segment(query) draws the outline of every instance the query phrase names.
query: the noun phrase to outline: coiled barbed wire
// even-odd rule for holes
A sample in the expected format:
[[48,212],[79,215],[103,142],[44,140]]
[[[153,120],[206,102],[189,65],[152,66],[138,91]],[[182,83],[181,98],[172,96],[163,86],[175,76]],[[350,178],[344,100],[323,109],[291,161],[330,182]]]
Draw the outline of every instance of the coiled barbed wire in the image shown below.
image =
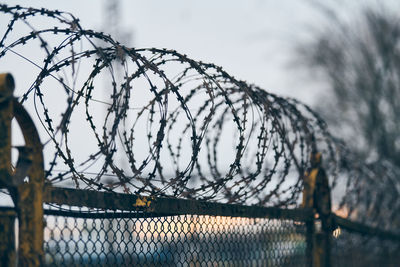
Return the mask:
[[[33,106],[45,137],[46,178],[49,183],[99,190],[116,191],[143,195],[176,197],[268,206],[297,206],[302,192],[304,172],[310,167],[310,154],[322,151],[332,190],[339,189],[336,209],[346,209],[347,216],[357,214],[358,218],[375,218],[375,222],[384,215],[397,216],[387,205],[393,201],[398,208],[399,183],[394,169],[384,164],[372,165],[360,164],[347,149],[345,145],[331,136],[323,120],[307,106],[293,99],[286,99],[234,78],[218,66],[196,61],[173,50],[150,48],[139,49],[126,47],[104,33],[84,29],[77,18],[65,12],[0,5],[1,16],[10,20],[2,33],[0,44],[0,62],[22,61],[21,65],[31,67],[25,78],[32,83],[22,87],[21,101],[26,107]],[[387,184],[391,184],[391,193],[387,194]],[[123,71],[115,71],[118,65]]]

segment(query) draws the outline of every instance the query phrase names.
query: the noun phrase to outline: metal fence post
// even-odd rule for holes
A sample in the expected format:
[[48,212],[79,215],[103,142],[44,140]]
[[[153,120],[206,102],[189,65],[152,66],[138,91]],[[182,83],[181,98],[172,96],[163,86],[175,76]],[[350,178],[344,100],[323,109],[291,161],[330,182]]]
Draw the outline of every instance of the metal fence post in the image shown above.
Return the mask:
[[[314,196],[315,186],[315,181],[317,173],[317,169],[311,169],[305,172],[303,183],[303,191],[302,208],[306,208],[314,211]],[[313,215],[306,223],[306,260],[307,266],[312,267],[314,266],[313,262],[314,256],[314,240],[313,242],[314,236],[314,223],[315,225],[314,217],[314,213],[313,211]]]
[[[41,266],[43,258],[43,232],[44,228],[43,217],[43,202],[44,176],[42,146],[36,129],[29,115],[19,102],[13,98],[14,81],[10,74],[0,74],[0,95],[1,99],[0,122],[0,181],[3,187],[7,187],[14,202],[18,217],[19,232],[18,253],[18,266]],[[11,168],[11,121],[14,116],[19,125],[23,135],[26,146],[19,149],[19,156],[15,172]]]
[[19,239],[18,262],[20,266],[41,266],[44,254],[43,247],[44,238],[43,205],[44,179],[44,172],[42,146],[38,133],[30,116],[18,101],[14,101],[14,116],[20,127],[24,137],[26,147],[20,148],[20,153],[16,169],[23,169],[28,161],[30,166],[26,173],[30,180],[26,182],[20,179],[25,176],[19,177],[14,177],[14,180],[19,179],[17,183],[17,208],[19,223]]
[[318,220],[320,224],[318,231],[316,231],[314,236],[315,258],[316,261],[320,261],[318,266],[331,267],[331,249],[332,229],[331,200],[329,184],[328,178],[324,170],[321,165],[321,156],[317,159],[319,167],[318,174],[316,179],[315,196],[314,206],[318,215]]
[[0,212],[0,266],[15,266],[16,262],[15,237],[15,216],[16,218],[15,212],[11,211]]
[[313,249],[314,225],[314,220],[312,219],[307,221],[306,222],[306,265],[310,267],[314,266],[313,265]]
[[[0,187],[6,188],[10,181],[12,172],[11,165],[11,123],[13,116],[12,96],[14,88],[14,82],[12,76],[8,74],[0,74]],[[0,266],[15,266],[15,235],[14,222],[15,218],[11,214],[7,214],[7,212],[1,212],[0,217]]]
[[307,231],[306,239],[307,245],[306,254],[308,266],[317,267],[331,267],[331,248],[332,224],[330,191],[328,179],[324,170],[321,165],[321,153],[315,153],[311,155],[311,168],[305,173],[304,180],[303,198],[302,207],[312,209],[314,213],[314,217],[308,222],[306,222]]
[[14,88],[14,82],[12,76],[8,74],[0,74],[0,179],[1,187],[6,187],[6,186],[10,179],[12,171],[11,166],[11,122],[13,117],[13,113],[12,96]]

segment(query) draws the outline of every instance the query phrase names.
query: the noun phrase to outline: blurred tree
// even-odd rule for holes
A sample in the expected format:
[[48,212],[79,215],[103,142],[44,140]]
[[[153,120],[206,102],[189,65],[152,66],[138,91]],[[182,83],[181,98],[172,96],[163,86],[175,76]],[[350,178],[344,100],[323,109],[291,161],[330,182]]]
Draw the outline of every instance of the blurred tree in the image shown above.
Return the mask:
[[334,135],[343,139],[364,159],[375,161],[385,159],[400,167],[400,20],[400,12],[379,6],[379,8],[369,6],[362,9],[359,13],[350,11],[351,19],[347,20],[332,9],[328,8],[321,9],[330,23],[315,32],[312,41],[299,44],[296,51],[302,67],[306,66],[312,71],[313,75],[319,75],[327,83],[331,90],[319,100],[316,108],[327,121]]

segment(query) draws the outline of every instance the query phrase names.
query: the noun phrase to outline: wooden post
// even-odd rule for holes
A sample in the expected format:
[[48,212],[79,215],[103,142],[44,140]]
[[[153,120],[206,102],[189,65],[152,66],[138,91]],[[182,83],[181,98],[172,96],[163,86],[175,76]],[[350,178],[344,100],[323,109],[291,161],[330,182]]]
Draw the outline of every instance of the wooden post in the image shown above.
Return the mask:
[[[41,266],[43,258],[43,233],[44,229],[43,216],[43,203],[44,175],[42,146],[36,129],[29,115],[19,102],[13,98],[14,80],[10,74],[0,74],[0,183],[8,189],[14,202],[18,217],[19,232],[18,253],[18,266]],[[14,116],[21,129],[25,142],[25,147],[21,148],[16,170],[12,173],[11,164],[11,121]],[[28,180],[24,180],[27,176]]]

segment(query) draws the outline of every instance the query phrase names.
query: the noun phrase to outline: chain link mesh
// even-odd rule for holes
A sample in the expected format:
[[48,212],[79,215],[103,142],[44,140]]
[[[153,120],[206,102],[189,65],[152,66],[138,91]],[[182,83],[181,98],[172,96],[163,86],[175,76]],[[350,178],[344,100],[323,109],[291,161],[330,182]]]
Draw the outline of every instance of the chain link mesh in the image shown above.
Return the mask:
[[338,228],[334,234],[335,238],[333,238],[332,255],[332,260],[333,266],[342,267],[356,267],[383,266],[392,267],[399,266],[400,260],[400,243],[379,239],[379,238],[360,234],[355,232],[352,232]]
[[[291,219],[279,219],[194,215],[167,215],[130,211],[93,209],[64,205],[45,204],[44,254],[44,266],[212,266],[308,266],[311,255],[307,256],[307,228],[304,222]],[[349,231],[339,227],[333,233],[331,254],[332,266],[348,267],[371,266],[397,266],[400,261],[400,243],[396,241],[384,240],[373,234],[363,235],[353,231]],[[1,212],[12,217],[13,206],[2,206]],[[4,193],[0,195],[5,203]]]
[[306,229],[304,223],[288,220],[281,220],[261,218],[248,218],[195,215],[163,216],[154,216],[150,214],[136,213],[118,213],[113,211],[88,213],[80,209],[72,216],[62,216],[46,215],[45,242],[45,262],[47,266],[107,266],[111,265],[126,266],[138,265],[143,266],[306,266],[306,247],[305,235]]

